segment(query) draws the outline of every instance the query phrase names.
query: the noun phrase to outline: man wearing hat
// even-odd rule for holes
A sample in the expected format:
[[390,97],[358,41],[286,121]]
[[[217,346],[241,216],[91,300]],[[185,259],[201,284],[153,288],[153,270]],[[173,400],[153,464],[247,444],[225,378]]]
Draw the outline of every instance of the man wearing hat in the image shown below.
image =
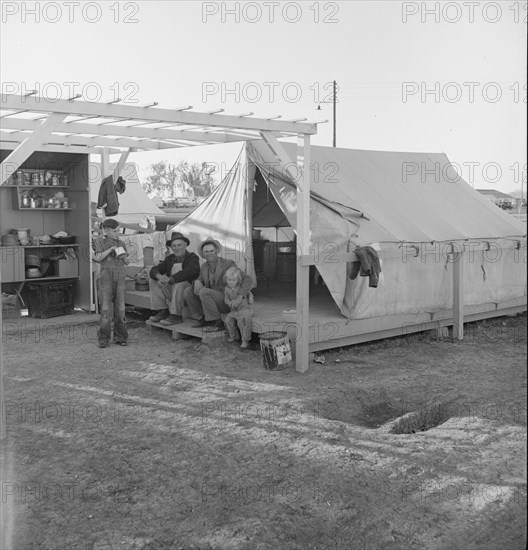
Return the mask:
[[195,253],[186,250],[191,241],[179,232],[173,232],[170,239],[165,243],[170,250],[170,254],[156,266],[151,269],[149,282],[151,301],[151,309],[158,311],[150,320],[166,325],[177,324],[183,322],[182,313],[185,304],[184,292],[198,276],[200,272],[199,259]]
[[[210,237],[200,243],[198,250],[200,256],[206,260],[200,268],[200,274],[192,286],[186,289],[184,293],[185,300],[193,315],[201,317],[195,327],[212,326],[218,330],[223,330],[223,323],[221,319],[221,313],[228,313],[231,309],[224,303],[224,293],[226,284],[224,280],[225,272],[232,267],[237,267],[234,261],[219,257],[221,247],[220,242]],[[241,299],[251,290],[252,279],[242,271],[242,280],[239,291]]]

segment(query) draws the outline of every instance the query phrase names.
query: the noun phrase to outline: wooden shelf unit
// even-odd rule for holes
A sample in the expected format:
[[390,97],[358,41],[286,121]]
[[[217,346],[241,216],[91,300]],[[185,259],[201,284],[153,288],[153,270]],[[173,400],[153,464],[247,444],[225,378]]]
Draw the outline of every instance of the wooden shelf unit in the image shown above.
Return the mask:
[[[57,185],[34,185],[11,176],[4,185],[0,185],[0,232],[3,236],[16,228],[22,227],[29,228],[31,237],[42,235],[53,235],[60,231],[64,231],[69,235],[76,235],[76,244],[46,244],[22,246],[0,246],[0,279],[3,289],[30,282],[44,282],[58,280],[74,280],[74,299],[75,307],[90,311],[92,302],[91,295],[90,223],[89,170],[89,155],[76,153],[54,153],[36,151],[20,167],[17,172],[39,173],[50,173],[60,178]],[[30,250],[41,257],[51,254],[53,248],[58,249],[74,248],[78,262],[78,272],[73,276],[26,278],[25,253]],[[21,208],[19,200],[21,191],[35,190],[39,193],[53,195],[60,190],[68,200],[68,208]],[[11,151],[0,149],[0,161],[5,160]],[[61,185],[61,176],[67,174],[67,185]]]

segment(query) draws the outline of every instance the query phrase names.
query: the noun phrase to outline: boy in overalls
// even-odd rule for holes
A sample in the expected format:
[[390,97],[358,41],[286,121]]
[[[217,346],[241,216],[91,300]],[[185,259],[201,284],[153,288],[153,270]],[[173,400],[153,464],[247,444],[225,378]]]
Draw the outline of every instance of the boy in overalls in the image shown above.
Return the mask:
[[108,347],[111,336],[111,330],[112,318],[114,322],[114,343],[123,346],[127,345],[128,334],[126,326],[125,307],[125,283],[126,273],[124,267],[130,262],[124,241],[120,241],[118,231],[119,223],[113,219],[106,219],[102,224],[104,237],[93,241],[94,260],[100,264],[100,276],[98,282],[98,290],[100,310],[100,326],[98,332],[98,347],[103,348]]

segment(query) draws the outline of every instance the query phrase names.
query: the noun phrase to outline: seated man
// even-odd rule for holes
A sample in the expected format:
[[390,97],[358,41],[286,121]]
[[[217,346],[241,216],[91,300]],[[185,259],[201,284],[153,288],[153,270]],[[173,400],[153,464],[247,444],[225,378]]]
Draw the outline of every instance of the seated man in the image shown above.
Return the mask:
[[[212,326],[218,330],[223,330],[223,323],[221,319],[221,313],[227,313],[231,310],[225,303],[224,299],[225,285],[224,276],[227,270],[232,267],[237,267],[234,261],[220,258],[221,244],[213,238],[208,238],[200,244],[198,251],[201,257],[207,261],[202,264],[198,279],[194,282],[193,286],[185,289],[184,294],[185,300],[193,315],[201,317],[195,327]],[[246,296],[251,289],[253,279],[241,271],[241,281],[238,293],[242,296]]]
[[184,292],[198,276],[200,272],[199,259],[196,254],[186,250],[190,240],[180,233],[176,232],[171,234],[171,239],[165,243],[171,250],[171,254],[150,270],[150,278],[149,282],[151,301],[151,309],[159,311],[149,320],[166,325],[177,324],[183,322],[182,311],[185,304]]

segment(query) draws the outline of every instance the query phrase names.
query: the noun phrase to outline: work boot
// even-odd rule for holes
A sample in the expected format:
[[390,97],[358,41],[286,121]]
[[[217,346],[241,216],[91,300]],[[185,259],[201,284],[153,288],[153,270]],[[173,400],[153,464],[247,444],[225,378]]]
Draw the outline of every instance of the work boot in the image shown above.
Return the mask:
[[171,315],[168,309],[162,309],[164,310],[159,310],[156,315],[149,317],[149,321],[158,323],[162,320],[167,318]]
[[183,322],[183,319],[181,315],[171,314],[166,318],[161,320],[160,323],[161,324],[166,326],[170,325],[179,324]]
[[196,323],[192,325],[192,328],[202,328],[208,324],[205,320],[205,318],[203,315]]

